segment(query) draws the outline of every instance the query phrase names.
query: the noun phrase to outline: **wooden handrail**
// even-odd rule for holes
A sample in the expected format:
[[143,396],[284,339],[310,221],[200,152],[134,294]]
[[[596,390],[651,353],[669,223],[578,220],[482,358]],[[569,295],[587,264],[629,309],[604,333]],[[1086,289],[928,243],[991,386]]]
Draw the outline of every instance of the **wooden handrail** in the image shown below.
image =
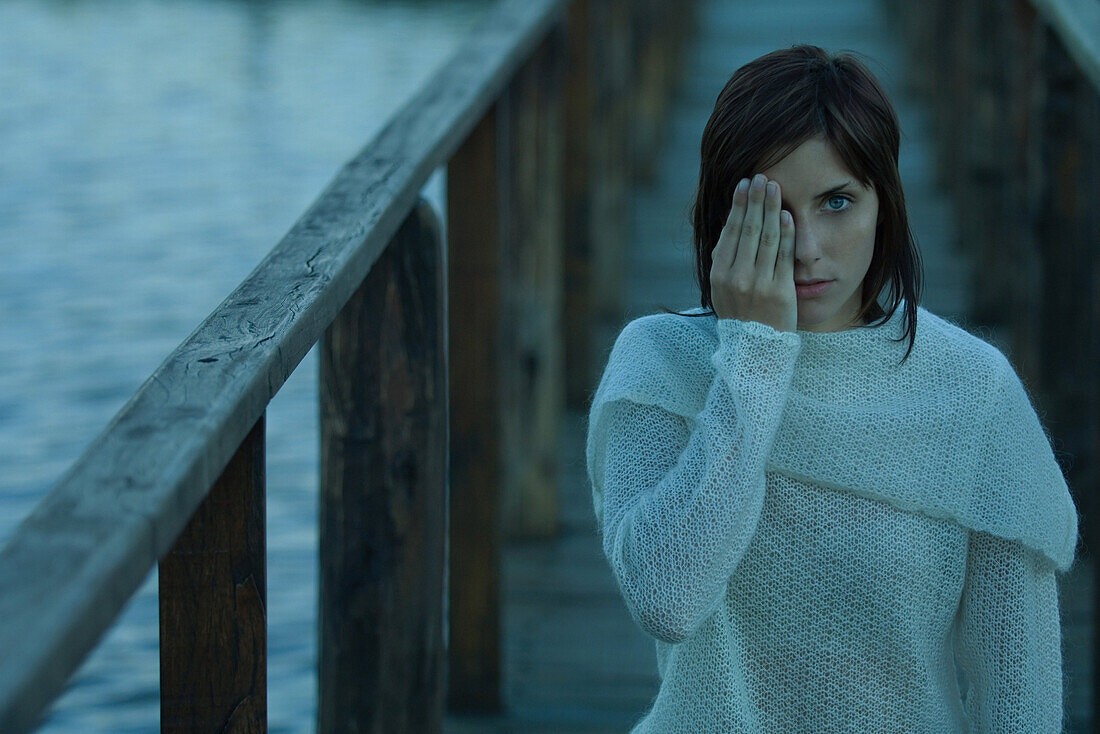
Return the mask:
[[202,324],[164,361],[20,525],[0,553],[0,731],[27,731],[104,633],[154,565],[167,552],[278,389],[346,303],[399,228],[433,170],[448,160],[552,27],[564,21],[565,0],[504,0],[492,9],[454,55],[389,122],[382,131],[348,163],[272,251]]

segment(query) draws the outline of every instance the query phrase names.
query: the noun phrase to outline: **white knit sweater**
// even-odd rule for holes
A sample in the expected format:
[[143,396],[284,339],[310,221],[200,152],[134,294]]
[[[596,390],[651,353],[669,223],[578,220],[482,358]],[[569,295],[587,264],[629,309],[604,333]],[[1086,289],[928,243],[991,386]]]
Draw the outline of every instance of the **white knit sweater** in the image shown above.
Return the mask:
[[999,349],[919,307],[916,344],[905,364],[903,303],[885,325],[834,332],[781,332],[759,322],[658,314],[631,321],[618,336],[591,405],[585,453],[602,547],[633,619],[655,642],[661,688],[631,734],[890,732],[1055,734],[1062,728],[1061,635],[1055,572],[1070,569],[1077,541],[1077,512],[1046,435],[1019,377]]

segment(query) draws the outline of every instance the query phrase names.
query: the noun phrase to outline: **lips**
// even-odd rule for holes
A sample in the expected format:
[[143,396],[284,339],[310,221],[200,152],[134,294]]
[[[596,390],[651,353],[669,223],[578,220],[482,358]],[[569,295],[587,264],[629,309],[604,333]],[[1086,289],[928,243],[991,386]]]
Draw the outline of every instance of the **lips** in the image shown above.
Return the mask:
[[828,281],[830,279],[814,279],[812,280],[804,280],[806,281],[795,280],[795,284],[801,286],[811,285]]
[[830,280],[822,280],[814,282],[809,282],[805,285],[797,283],[795,289],[797,298],[802,299],[806,299],[815,298],[823,295],[830,290],[834,281]]

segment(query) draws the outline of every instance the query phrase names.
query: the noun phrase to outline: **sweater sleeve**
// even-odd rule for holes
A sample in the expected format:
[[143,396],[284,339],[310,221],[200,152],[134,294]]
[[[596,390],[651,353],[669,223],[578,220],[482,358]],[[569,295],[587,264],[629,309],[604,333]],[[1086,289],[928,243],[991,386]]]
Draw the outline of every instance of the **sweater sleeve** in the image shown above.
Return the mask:
[[757,322],[723,319],[716,322],[720,342],[711,359],[716,371],[703,407],[691,422],[658,406],[620,400],[609,406],[609,417],[594,455],[602,467],[602,546],[633,618],[648,635],[673,644],[692,636],[723,600],[728,581],[754,534],[764,499],[765,465],[787,398],[800,343],[798,336]]
[[1057,734],[1062,731],[1063,717],[1061,633],[1055,569],[1039,555],[1019,543],[974,530],[969,536],[966,579],[960,605],[955,654],[969,684],[964,704],[973,732],[980,734]]

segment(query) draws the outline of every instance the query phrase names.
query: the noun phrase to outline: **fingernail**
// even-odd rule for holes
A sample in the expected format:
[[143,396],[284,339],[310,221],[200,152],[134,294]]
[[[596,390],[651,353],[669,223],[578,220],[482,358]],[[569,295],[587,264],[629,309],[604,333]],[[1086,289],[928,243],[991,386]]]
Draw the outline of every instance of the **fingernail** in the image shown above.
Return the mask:
[[741,179],[736,188],[737,192],[743,193],[748,190],[749,182],[747,178]]
[[752,178],[751,188],[758,190],[763,188],[765,183],[766,179],[762,174],[757,174]]
[[775,182],[769,181],[766,186],[767,192],[768,195],[773,196],[777,193],[777,186]]

